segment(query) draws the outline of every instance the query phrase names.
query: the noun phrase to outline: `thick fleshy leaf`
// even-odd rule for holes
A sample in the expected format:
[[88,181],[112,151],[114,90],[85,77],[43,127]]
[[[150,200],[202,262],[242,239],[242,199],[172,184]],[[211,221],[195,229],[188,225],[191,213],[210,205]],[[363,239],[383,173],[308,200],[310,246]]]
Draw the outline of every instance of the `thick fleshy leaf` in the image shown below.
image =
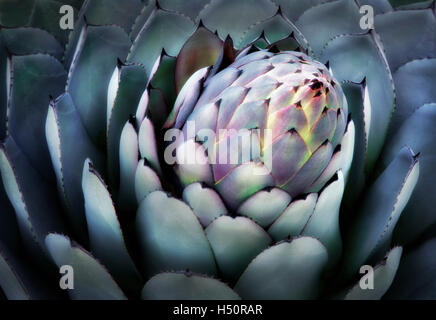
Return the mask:
[[94,25],[117,25],[123,28],[126,33],[130,32],[133,24],[139,12],[143,6],[142,0],[125,0],[121,2],[118,0],[91,0],[93,1],[88,1],[85,12],[86,18],[88,23]]
[[420,175],[417,186],[400,219],[394,235],[396,240],[402,243],[407,243],[415,239],[427,228],[436,222],[436,218],[434,214],[434,209],[436,205],[436,199],[431,195],[436,177],[434,169],[436,165],[436,103],[425,105],[416,110],[408,120],[400,128],[395,136],[390,141],[382,158],[382,163],[386,166],[403,145],[408,145],[417,152],[420,152],[420,166],[422,174]]
[[[374,21],[375,29],[383,42],[387,58],[392,71],[396,71],[400,66],[408,62],[416,59],[431,58],[436,58],[436,38],[435,34],[436,24],[436,19],[430,8],[425,10],[400,10],[385,14],[376,16]],[[397,41],[401,38],[401,42]]]
[[159,65],[156,71],[153,75],[150,83],[153,88],[157,88],[161,90],[163,94],[168,105],[173,105],[176,99],[175,71],[176,67],[176,58],[169,56],[165,54],[162,54]]
[[[432,103],[436,103],[436,92],[434,89],[434,84],[436,81],[436,58],[432,59],[425,58],[421,60],[414,60],[400,67],[394,74],[394,80],[397,93],[397,104],[395,112],[393,116],[391,130],[395,133],[398,129],[413,113],[416,109],[425,104]],[[419,95],[415,93],[419,91]]]
[[130,41],[127,35],[121,28],[114,26],[91,26],[85,24],[82,29],[80,37],[72,61],[68,77],[67,90],[70,94],[77,108],[87,131],[94,143],[104,146],[106,134],[107,102],[108,86],[118,59],[124,60],[130,46]]
[[62,65],[54,58],[50,56],[41,54],[24,56],[16,56],[12,57],[10,72],[7,76],[11,78],[13,73],[13,78],[10,83],[11,87],[8,108],[8,131],[22,151],[29,159],[29,160],[43,176],[50,179],[54,177],[51,163],[44,132],[44,128],[50,96],[56,97],[63,92],[66,78],[66,73]]
[[178,12],[190,17],[191,19],[196,20],[199,13],[204,7],[208,5],[208,0],[203,0],[191,1],[187,2],[183,0],[159,0],[159,5],[164,9]]
[[271,242],[269,235],[258,225],[248,218],[242,217],[233,218],[228,216],[223,216],[213,221],[206,229],[206,234],[211,246],[218,266],[224,277],[236,280],[251,261],[255,257],[268,247]]
[[141,285],[141,280],[138,272],[127,250],[121,229],[111,197],[102,179],[92,166],[90,161],[86,160],[83,168],[82,183],[83,193],[85,201],[85,210],[91,249],[94,255],[105,264],[120,284],[123,287],[134,292],[139,290]]
[[434,255],[436,248],[436,239],[433,238],[420,245],[419,247],[410,252],[404,254],[394,280],[389,290],[384,297],[385,299],[400,300],[434,300],[436,297],[436,255]]
[[59,213],[61,212],[56,200],[56,193],[45,181],[31,165],[25,156],[18,147],[10,136],[0,150],[0,169],[4,188],[15,211],[21,235],[27,248],[36,261],[46,263],[43,247],[44,237],[48,232],[57,231],[64,231],[63,223],[59,219]]
[[173,198],[169,198],[164,192],[156,191],[147,196],[141,203],[137,213],[136,228],[140,243],[143,250],[143,257],[144,265],[150,275],[169,270],[184,270],[188,269],[200,273],[205,273],[211,275],[215,275],[217,271],[211,248],[200,224],[193,212],[186,204],[179,200]]
[[317,202],[318,196],[316,193],[309,194],[303,199],[296,200],[291,203],[276,220],[271,226],[268,230],[268,232],[273,238],[276,241],[284,240],[288,237],[292,237],[300,235],[306,225],[314,210]]
[[83,196],[81,184],[81,173],[85,159],[90,158],[95,164],[96,168],[100,170],[104,169],[102,155],[96,148],[90,140],[82,124],[80,117],[74,104],[69,94],[65,93],[50,104],[45,127],[45,134],[53,165],[57,179],[57,184],[66,212],[68,219],[72,226],[78,238],[86,244],[86,227]]
[[0,140],[2,140],[6,137],[7,131],[8,102],[10,93],[9,93],[11,81],[10,72],[11,62],[11,58],[6,49],[5,42],[0,35],[0,74],[4,76],[0,76]]
[[288,242],[283,242],[271,247],[264,251],[251,262],[238,281],[234,289],[243,299],[313,299],[317,297],[319,293],[321,279],[321,275],[327,263],[328,256],[327,251],[321,242],[313,238],[307,237],[301,237]]
[[23,28],[9,29],[3,29],[1,33],[5,43],[10,53],[14,55],[24,55],[41,53],[53,56],[59,60],[63,57],[63,48],[55,38],[51,34],[44,30],[28,27]]
[[144,159],[141,159],[138,164],[135,175],[135,192],[138,205],[148,194],[154,191],[162,190],[162,186],[160,180],[158,176],[153,169],[146,165]]
[[[265,0],[259,0],[255,2],[248,0],[243,0],[235,2],[231,2],[228,0],[218,0],[213,1],[200,12],[199,17],[204,23],[209,30],[217,30],[219,36],[222,40],[228,35],[235,41],[236,45],[249,27],[258,23],[274,15],[278,8],[273,2]],[[226,24],[222,22],[226,20]]]
[[342,0],[319,4],[305,11],[296,21],[296,25],[306,37],[310,44],[316,55],[320,54],[325,44],[331,39],[338,35],[354,33],[362,33],[359,23],[361,16],[359,12],[359,8],[354,1]]
[[144,66],[149,77],[152,73],[155,61],[159,58],[163,48],[169,56],[176,57],[183,45],[195,29],[194,23],[188,18],[177,13],[156,9],[150,16],[144,26],[138,34],[134,41],[128,57],[128,61],[140,63]]
[[161,173],[161,169],[158,157],[157,150],[156,142],[153,124],[148,118],[144,118],[140,127],[139,132],[138,140],[140,153],[142,158],[146,159],[147,163],[151,165],[154,170],[158,173]]
[[196,31],[186,42],[181,49],[177,58],[177,62],[174,76],[175,78],[176,91],[179,92],[190,76],[200,69],[206,67],[213,65],[216,61],[220,53],[223,43],[215,34],[203,27],[199,27]]
[[340,257],[342,249],[342,244],[339,226],[339,214],[343,192],[344,192],[344,179],[342,171],[338,171],[336,180],[327,186],[320,194],[316,205],[314,211],[310,217],[301,234],[307,236],[313,237],[321,241],[327,247],[329,258],[329,266],[333,266],[337,262]]
[[141,295],[143,299],[148,300],[239,300],[240,298],[236,293],[225,284],[215,279],[203,276],[183,273],[160,273],[149,280],[144,287]]
[[332,0],[311,0],[307,1],[293,0],[275,0],[275,1],[281,8],[284,15],[290,19],[290,20],[295,22],[303,13],[312,7],[313,7],[325,2],[329,2]]
[[126,297],[107,271],[92,255],[79,246],[72,243],[69,238],[63,235],[50,233],[45,237],[45,244],[54,262],[59,268],[64,265],[68,265],[72,267],[74,272],[74,290],[67,290],[71,299],[88,300],[124,300]]
[[199,183],[194,183],[187,186],[183,191],[183,200],[190,206],[202,225],[205,227],[218,217],[227,213],[227,210],[224,204],[218,194],[212,189],[204,187]]
[[0,252],[0,287],[6,296],[7,300],[29,300],[30,296],[26,288],[22,283],[21,278],[17,274],[13,267],[10,263],[5,256],[3,252]]
[[322,55],[322,61],[329,61],[335,78],[339,81],[352,81],[356,83],[360,83],[366,78],[366,87],[367,93],[364,100],[364,109],[371,111],[364,113],[364,119],[366,123],[365,129],[367,133],[367,153],[365,167],[367,172],[371,172],[377,158],[384,143],[390,119],[394,106],[394,92],[393,85],[388,66],[382,50],[376,36],[370,33],[365,35],[346,35],[337,37],[328,43]]
[[123,128],[128,119],[136,114],[137,107],[147,84],[147,77],[145,71],[142,67],[135,65],[124,65],[122,66],[117,66],[114,72],[108,88],[107,130],[107,146],[108,166],[110,182],[115,186],[118,185],[119,177],[119,157],[120,139]]
[[133,125],[129,121],[125,125],[121,134],[119,150],[120,172],[120,185],[118,199],[119,206],[126,211],[134,211],[136,208],[135,185],[135,176],[139,158],[138,137],[137,133]]
[[205,148],[192,140],[185,141],[177,148],[176,152],[177,164],[176,171],[181,181],[185,186],[195,182],[203,182],[212,185],[213,183],[212,171],[208,159]]
[[344,271],[346,276],[352,276],[363,263],[380,259],[390,246],[391,238],[393,230],[400,216],[410,197],[417,182],[419,174],[419,166],[418,157],[414,155],[410,149],[403,147],[396,157],[368,190],[365,197],[362,201],[362,207],[354,224],[348,234],[348,240],[344,242],[347,246],[344,261]]
[[269,174],[269,170],[261,163],[250,162],[236,167],[226,176],[219,181],[215,183],[215,187],[223,198],[223,199],[229,206],[233,211],[245,200],[257,192],[267,187],[275,186],[272,176]]
[[262,227],[267,227],[281,214],[291,201],[291,198],[288,193],[278,188],[273,188],[269,190],[263,190],[258,192],[246,200],[238,209],[238,214],[246,216],[252,219]]
[[347,300],[378,300],[382,298],[393,282],[397,272],[398,267],[400,263],[401,256],[403,251],[401,247],[396,247],[388,252],[384,260],[374,267],[374,285],[373,289],[367,290],[369,289],[364,290],[361,288],[360,283],[357,284],[349,290],[344,299]]
[[21,238],[19,232],[18,225],[14,210],[4,188],[3,183],[0,183],[0,205],[2,209],[0,212],[0,221],[2,221],[0,224],[0,243],[3,243],[5,247],[12,251],[19,250],[20,238]]

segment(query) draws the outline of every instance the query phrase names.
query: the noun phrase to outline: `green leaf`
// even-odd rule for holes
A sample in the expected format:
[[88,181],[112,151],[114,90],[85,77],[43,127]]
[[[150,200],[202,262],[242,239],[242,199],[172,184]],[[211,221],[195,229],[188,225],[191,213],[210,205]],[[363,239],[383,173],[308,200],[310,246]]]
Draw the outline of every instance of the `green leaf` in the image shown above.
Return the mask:
[[144,5],[141,0],[125,0],[121,1],[117,0],[90,0],[87,4],[84,14],[86,17],[88,23],[94,25],[116,25],[122,27],[126,33],[130,32],[133,25],[138,14]]
[[394,134],[404,122],[412,115],[415,110],[425,104],[436,102],[436,92],[434,89],[434,84],[436,81],[436,58],[432,59],[414,60],[400,67],[394,74],[394,80],[397,93],[397,106],[393,116],[391,130]]
[[202,225],[202,226],[206,227],[214,220],[220,216],[227,214],[227,210],[219,195],[212,189],[203,186],[199,183],[192,183],[186,187],[183,191],[183,200],[190,206]]
[[328,251],[329,261],[329,267],[334,266],[337,262],[341,255],[342,249],[342,244],[339,226],[339,214],[343,192],[344,192],[344,179],[342,171],[337,171],[337,178],[322,191],[319,196],[314,210],[303,230],[301,233],[302,235],[314,237],[323,243],[326,247]]
[[434,169],[436,165],[436,103],[425,105],[417,109],[399,129],[395,136],[394,135],[387,145],[386,150],[381,159],[382,164],[386,165],[394,156],[403,145],[408,145],[415,150],[420,153],[420,169],[423,174],[420,175],[417,186],[400,219],[394,235],[395,239],[401,243],[407,243],[415,239],[427,228],[436,222],[436,218],[434,214],[434,209],[436,205],[436,199],[432,196],[432,192],[436,176]]
[[160,191],[155,191],[147,196],[141,203],[138,210],[136,225],[138,237],[143,251],[142,255],[145,267],[150,275],[169,270],[184,270],[188,269],[197,272],[213,275],[217,272],[212,252],[209,243],[199,222],[190,208],[183,202],[173,198],[169,198],[166,194]]
[[231,289],[225,284],[215,279],[206,277],[201,275],[195,275],[183,273],[160,273],[149,280],[144,287],[142,291],[142,298],[148,300],[240,300],[240,297]]
[[45,136],[44,128],[50,96],[56,97],[63,92],[66,78],[66,73],[62,65],[54,58],[50,56],[41,54],[24,56],[12,56],[11,63],[10,74],[6,76],[10,79],[11,88],[9,98],[8,111],[8,132],[13,137],[17,144],[30,161],[45,178],[53,179],[54,178]]
[[92,159],[96,166],[100,170],[104,168],[103,159],[102,155],[91,142],[84,128],[76,108],[69,94],[65,93],[50,104],[45,125],[45,134],[53,166],[57,179],[57,183],[61,198],[65,207],[67,217],[77,237],[86,244],[87,241],[84,203],[81,182],[81,175],[84,161],[88,158]]
[[353,287],[349,290],[344,299],[347,300],[380,300],[387,291],[391,285],[395,278],[400,261],[402,253],[402,247],[396,247],[389,251],[383,261],[374,267],[373,289],[362,289],[359,282]]
[[210,1],[206,0],[187,1],[183,0],[159,0],[159,4],[162,8],[170,11],[174,11],[180,13],[189,17],[193,20],[196,20],[200,11],[210,4]]
[[72,267],[74,272],[74,290],[67,290],[71,299],[86,300],[124,300],[126,297],[107,271],[92,255],[79,246],[72,243],[68,237],[59,234],[49,233],[45,239],[45,243],[53,261],[59,268],[64,265],[68,265]]
[[47,262],[43,245],[45,235],[51,231],[64,231],[64,226],[60,219],[59,214],[61,211],[57,204],[56,197],[56,193],[51,188],[32,166],[10,136],[0,150],[0,168],[3,184],[7,195],[15,211],[21,235],[28,251],[37,262],[43,265]]
[[290,202],[291,198],[288,193],[278,188],[271,188],[273,189],[259,191],[242,203],[238,210],[238,214],[246,216],[255,221],[261,226],[265,227],[269,225],[283,212]]
[[82,185],[85,204],[86,217],[91,249],[96,258],[100,259],[108,268],[123,288],[126,288],[133,292],[139,291],[141,284],[141,278],[127,250],[123,235],[117,216],[111,197],[102,179],[93,167],[91,162],[87,159],[84,164],[82,179]]
[[118,59],[124,60],[130,45],[130,41],[127,35],[121,28],[114,26],[92,26],[84,25],[75,53],[73,57],[68,77],[67,90],[70,94],[75,104],[87,131],[94,143],[101,146],[105,146],[107,110],[107,92],[109,83]]
[[344,261],[344,268],[345,276],[352,276],[364,262],[378,260],[386,252],[390,245],[392,232],[404,208],[409,200],[418,179],[419,173],[419,166],[418,157],[414,155],[410,149],[403,147],[396,157],[378,178],[369,189],[362,201],[362,206],[354,224],[348,233],[348,239],[344,242],[346,246]]
[[118,65],[115,69],[108,86],[107,101],[107,152],[109,180],[114,189],[117,187],[120,180],[119,172],[120,168],[120,139],[123,128],[128,120],[135,115],[139,103],[142,95],[147,85],[147,77],[145,71],[141,66],[133,65]]
[[128,57],[128,62],[135,62],[143,65],[149,77],[151,76],[155,62],[160,57],[163,48],[168,55],[175,57],[179,52],[185,42],[194,31],[195,25],[191,20],[179,14],[156,9],[150,16],[144,26],[138,34],[134,41]]
[[343,0],[333,2],[323,3],[313,7],[304,12],[296,21],[296,25],[304,35],[309,42],[316,55],[320,56],[324,46],[332,39],[338,35],[356,33],[362,33],[359,23],[361,16],[359,12],[359,8],[354,1]]
[[138,164],[135,175],[135,191],[137,202],[139,205],[143,199],[148,195],[153,192],[158,190],[162,190],[162,186],[160,180],[158,176],[153,169],[146,165],[146,161],[143,159],[141,159]]
[[3,37],[5,45],[6,45],[10,53],[16,55],[24,55],[40,53],[52,55],[59,60],[61,60],[63,53],[63,48],[55,38],[51,34],[44,30],[35,28],[23,27],[24,28],[2,29],[1,33]]
[[334,76],[339,82],[346,81],[351,81],[355,83],[360,83],[366,78],[366,83],[364,101],[364,111],[365,128],[367,135],[367,153],[365,167],[367,174],[371,171],[378,157],[384,143],[390,119],[394,106],[394,92],[393,85],[387,65],[379,44],[376,39],[371,33],[364,35],[348,35],[340,36],[329,42],[322,55],[322,62],[329,61]]
[[234,289],[243,299],[272,299],[276,300],[293,299],[313,299],[318,296],[320,287],[321,275],[327,263],[328,254],[326,249],[318,240],[308,237],[303,237],[287,242],[283,242],[271,247],[264,251],[251,262],[238,281]]
[[212,248],[218,266],[224,277],[236,280],[246,268],[250,261],[268,247],[272,242],[268,234],[258,225],[248,218],[242,217],[233,218],[228,216],[222,216],[213,221],[206,229],[206,234]]
[[249,27],[269,18],[275,14],[278,8],[272,1],[264,0],[259,0],[254,2],[249,0],[241,0],[236,2],[229,0],[215,0],[217,1],[212,1],[200,12],[199,17],[208,29],[213,31],[217,30],[218,34],[221,39],[225,39],[229,35],[235,41],[233,42],[238,44],[244,33]]

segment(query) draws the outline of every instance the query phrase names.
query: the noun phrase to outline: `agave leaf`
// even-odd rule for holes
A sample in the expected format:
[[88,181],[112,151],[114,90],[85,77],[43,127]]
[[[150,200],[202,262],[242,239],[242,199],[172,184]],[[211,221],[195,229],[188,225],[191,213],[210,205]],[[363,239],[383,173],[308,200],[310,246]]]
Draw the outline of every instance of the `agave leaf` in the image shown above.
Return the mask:
[[55,194],[51,188],[32,166],[10,136],[0,150],[0,169],[4,187],[10,201],[15,210],[16,215],[21,235],[27,248],[36,261],[42,264],[47,263],[43,244],[45,235],[50,231],[64,231],[64,225],[59,219],[59,214],[61,211],[57,204]]
[[425,105],[417,109],[399,129],[395,136],[390,140],[382,159],[382,162],[385,166],[399,149],[404,145],[408,145],[415,150],[420,152],[420,166],[422,174],[419,179],[417,186],[400,219],[395,235],[395,239],[401,243],[407,243],[415,239],[427,228],[436,222],[436,218],[434,214],[434,209],[436,205],[436,199],[430,195],[436,178],[434,169],[436,165],[436,159],[435,155],[436,145],[435,141],[436,133],[436,103]]
[[374,280],[374,285],[373,289],[367,289],[365,290],[361,288],[360,283],[358,283],[350,289],[343,299],[348,300],[378,300],[382,298],[389,288],[394,280],[396,275],[402,254],[402,247],[396,247],[389,251],[383,261],[382,261],[374,267],[374,275],[373,282]]
[[14,139],[21,150],[25,153],[29,160],[45,178],[54,179],[50,158],[45,138],[44,127],[50,96],[58,96],[63,92],[63,88],[66,78],[66,73],[62,65],[54,58],[50,56],[41,54],[24,56],[13,56],[10,61],[10,66],[7,81],[10,85],[8,107],[8,132]]
[[141,97],[147,85],[147,78],[145,70],[141,66],[133,65],[118,65],[115,70],[109,83],[108,89],[107,108],[107,152],[109,180],[114,189],[119,184],[119,161],[120,141],[121,133],[126,122],[129,118],[134,116]]
[[136,62],[143,65],[149,77],[151,76],[155,61],[159,58],[163,48],[168,55],[175,57],[179,52],[185,42],[194,31],[195,27],[194,23],[189,19],[179,14],[165,11],[159,9],[155,9],[148,19],[141,30],[136,37],[131,48],[128,58],[128,62]]
[[171,11],[177,12],[187,16],[193,20],[197,19],[199,13],[202,9],[210,4],[210,1],[206,0],[187,1],[181,0],[159,0],[159,5],[164,9]]
[[27,24],[33,8],[33,4],[35,0],[13,0],[11,1],[2,1],[0,4],[0,25],[7,27],[19,27],[23,26]]
[[[215,0],[217,1],[212,1],[200,12],[199,17],[207,28],[212,31],[217,30],[218,34],[221,39],[225,39],[229,35],[237,44],[243,36],[245,31],[252,25],[254,25],[274,15],[278,8],[273,2],[265,0],[259,0],[255,2],[248,0],[241,0],[236,2],[229,0]],[[226,24],[222,22],[226,20]]]
[[340,36],[329,42],[322,55],[322,61],[329,61],[335,79],[341,82],[348,80],[357,83],[361,83],[366,76],[366,94],[364,97],[364,111],[369,110],[364,113],[365,127],[367,138],[367,153],[365,167],[367,173],[371,171],[378,157],[385,140],[390,118],[394,107],[394,90],[389,70],[379,45],[375,38],[371,33],[366,35],[348,35]]
[[362,30],[359,25],[359,21],[361,17],[358,6],[356,5],[354,1],[344,0],[337,1],[325,3],[313,7],[304,12],[296,21],[296,25],[304,35],[309,42],[317,57],[320,56],[323,48],[327,43],[328,41],[341,34],[362,33]]
[[149,300],[240,300],[240,298],[233,290],[223,283],[218,280],[201,275],[194,275],[190,273],[161,273],[154,276],[147,282],[142,291],[142,299]]
[[153,124],[148,118],[144,118],[140,127],[139,132],[138,140],[141,157],[145,159],[150,166],[159,174],[161,174],[161,169],[159,161],[154,130]]
[[245,201],[237,210],[238,214],[246,216],[253,220],[261,226],[265,227],[269,225],[281,214],[291,201],[291,198],[288,193],[278,188],[273,188],[269,190],[262,190],[256,193]]
[[143,251],[144,266],[147,268],[148,274],[152,275],[167,270],[184,270],[188,269],[196,272],[208,274],[214,276],[217,272],[213,255],[209,243],[199,222],[190,208],[183,202],[179,200],[171,198],[161,191],[155,191],[147,196],[141,203],[138,210],[136,225],[139,241]]
[[29,300],[30,296],[26,288],[23,284],[21,278],[17,274],[11,263],[4,253],[0,251],[0,286],[5,295],[8,300]]
[[17,221],[14,210],[7,196],[6,192],[4,188],[3,183],[0,183],[0,205],[2,209],[0,213],[0,221],[2,221],[0,224],[0,243],[3,243],[5,247],[9,249],[13,252],[17,252],[15,251],[18,250],[20,242],[20,236]]
[[[396,71],[401,66],[408,62],[416,59],[431,58],[436,58],[436,37],[435,33],[436,25],[436,19],[431,9],[417,10],[398,11],[376,16],[374,21],[375,25],[375,29],[379,35],[384,45],[387,58],[392,71]],[[401,43],[397,40],[401,38]]]
[[105,146],[106,128],[106,123],[107,89],[114,69],[117,64],[117,58],[124,60],[130,45],[130,41],[127,35],[121,28],[114,26],[90,26],[85,24],[82,29],[78,43],[74,54],[69,72],[66,91],[69,92],[80,115],[85,127],[93,142],[100,146]]
[[328,251],[329,261],[329,266],[334,266],[340,257],[342,250],[342,244],[339,226],[339,213],[342,197],[344,190],[344,179],[342,171],[338,171],[336,180],[329,184],[320,194],[313,212],[301,233],[302,235],[314,237],[322,242],[326,247]]
[[321,242],[313,238],[307,237],[301,237],[288,242],[283,242],[267,249],[257,256],[248,266],[238,281],[234,289],[243,299],[313,299],[318,296],[320,287],[321,275],[327,263],[328,256],[327,251]]
[[24,28],[2,29],[1,33],[3,37],[5,45],[6,45],[10,53],[16,55],[24,55],[40,53],[52,55],[59,60],[63,57],[63,48],[53,35],[44,30],[35,28],[23,27]]
[[316,193],[309,194],[303,199],[294,200],[281,214],[268,229],[268,233],[272,236],[275,241],[285,240],[287,237],[291,237],[298,236],[302,231],[306,225],[313,212],[315,208],[318,197]]
[[127,212],[135,211],[136,207],[135,186],[134,182],[135,180],[135,175],[138,164],[139,153],[138,140],[138,135],[133,125],[129,121],[125,125],[121,134],[119,151],[120,171],[120,185],[118,199],[119,207]]
[[156,0],[149,0],[143,7],[132,26],[130,31],[129,36],[132,42],[134,41],[137,36],[138,35],[150,16],[154,11],[156,7]]
[[370,5],[374,10],[374,14],[377,15],[393,11],[392,5],[391,4],[389,0],[359,0],[358,2],[361,6],[366,5]]
[[436,267],[436,257],[434,254],[436,247],[436,239],[433,238],[425,242],[415,249],[414,250],[404,254],[394,280],[389,290],[383,298],[397,300],[434,300],[436,297],[436,283],[435,279]]
[[164,124],[168,117],[169,113],[169,108],[165,100],[163,93],[160,89],[155,89],[151,88],[149,91],[149,101],[147,109],[147,114],[150,119],[156,128],[161,128]]
[[265,188],[274,186],[273,177],[267,173],[268,169],[261,163],[250,162],[238,166],[233,169],[223,178],[215,183],[215,187],[219,192],[223,199],[233,211],[247,199],[258,191],[259,191]]
[[238,217],[234,218],[227,216],[222,216],[213,221],[206,229],[206,234],[212,249],[218,266],[224,277],[236,280],[246,268],[250,261],[268,247],[272,241],[268,234],[258,225],[250,219],[243,217]]
[[186,81],[198,70],[213,65],[218,59],[223,43],[217,36],[207,29],[201,26],[200,26],[188,40],[184,44],[177,57],[176,66],[174,75],[175,79],[176,92],[179,93]]
[[[420,60],[414,60],[403,65],[394,73],[394,80],[397,93],[397,107],[393,116],[391,130],[394,134],[401,126],[413,113],[416,109],[425,104],[436,102],[436,92],[434,89],[434,84],[436,81],[436,58],[430,59],[425,58]],[[419,92],[419,94],[412,94],[412,92]]]
[[159,65],[159,66],[153,76],[151,83],[152,87],[160,89],[164,94],[165,100],[168,105],[173,105],[176,98],[175,75],[176,62],[176,58],[169,56],[163,53]]
[[331,2],[333,0],[309,0],[305,1],[295,0],[275,0],[275,3],[279,4],[283,14],[287,16],[290,20],[294,22],[306,11],[311,8],[323,3],[327,2]]
[[202,226],[206,227],[214,220],[220,216],[227,214],[227,210],[219,195],[212,189],[204,187],[199,183],[192,183],[186,187],[183,191],[183,200],[190,206],[202,225]]
[[92,255],[77,245],[72,243],[68,237],[59,234],[49,233],[45,239],[45,244],[52,259],[59,268],[64,265],[72,266],[74,273],[74,290],[67,290],[71,299],[90,300],[124,300],[126,297],[107,271]]
[[434,0],[390,0],[393,5],[396,9],[397,10],[402,10],[419,9],[423,9],[428,8],[432,6],[434,2]]
[[141,284],[141,278],[127,250],[111,197],[102,179],[92,166],[91,162],[87,159],[84,164],[82,179],[82,185],[85,202],[85,208],[91,249],[95,256],[105,264],[121,286],[133,292],[139,291]]
[[98,169],[103,169],[103,157],[90,140],[84,128],[76,108],[69,94],[65,93],[50,104],[48,111],[45,127],[45,134],[52,162],[57,179],[58,188],[70,223],[78,238],[86,244],[87,241],[84,205],[81,183],[81,175],[84,161],[88,158],[92,159]]
[[414,155],[410,149],[403,147],[395,158],[369,189],[362,202],[362,206],[353,226],[349,231],[348,236],[348,240],[344,242],[346,246],[344,262],[344,268],[345,276],[352,276],[359,268],[364,263],[380,259],[390,245],[393,230],[406,204],[410,197],[417,182],[419,173],[419,166],[418,157]]
[[138,205],[148,195],[153,192],[158,190],[162,190],[162,186],[160,180],[158,176],[153,169],[146,165],[146,161],[143,159],[141,159],[138,164],[135,174],[135,181],[134,179],[135,187],[135,193]]
[[365,121],[370,115],[370,111],[367,96],[365,96],[366,84],[365,82],[360,83],[344,82],[342,86],[344,94],[348,102],[349,111],[355,125],[355,140],[353,157],[349,174],[349,181],[352,182],[348,184],[344,194],[344,202],[349,207],[353,206],[353,204],[357,199],[365,184],[365,162],[367,150],[367,145],[368,139],[367,135],[368,129],[368,125]]
[[91,0],[87,5],[84,14],[86,17],[88,23],[94,25],[117,25],[123,28],[126,33],[129,33],[134,23],[139,11],[143,8],[144,5],[141,0],[125,0],[121,1],[117,0]]

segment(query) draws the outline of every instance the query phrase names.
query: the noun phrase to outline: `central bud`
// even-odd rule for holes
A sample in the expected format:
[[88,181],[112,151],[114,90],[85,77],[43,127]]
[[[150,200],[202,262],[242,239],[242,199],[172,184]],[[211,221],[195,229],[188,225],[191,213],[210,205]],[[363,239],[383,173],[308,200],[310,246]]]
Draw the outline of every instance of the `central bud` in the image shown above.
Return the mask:
[[[235,201],[230,201],[232,205],[239,204],[240,200],[248,197],[264,187],[279,187],[294,197],[314,190],[320,186],[313,185],[330,163],[335,150],[339,145],[346,129],[347,115],[346,100],[340,86],[333,78],[326,66],[299,52],[289,52],[273,53],[266,51],[260,51],[248,54],[241,53],[231,65],[214,75],[208,75],[209,70],[203,69],[194,74],[181,91],[172,114],[171,126],[182,130],[184,142],[178,144],[177,151],[185,151],[188,156],[204,152],[211,169],[211,175],[204,182],[212,184],[224,195],[231,189],[237,193]],[[191,178],[182,172],[185,184],[198,180],[194,171]],[[176,161],[182,170],[189,171],[186,163],[182,163],[182,157],[178,156]]]

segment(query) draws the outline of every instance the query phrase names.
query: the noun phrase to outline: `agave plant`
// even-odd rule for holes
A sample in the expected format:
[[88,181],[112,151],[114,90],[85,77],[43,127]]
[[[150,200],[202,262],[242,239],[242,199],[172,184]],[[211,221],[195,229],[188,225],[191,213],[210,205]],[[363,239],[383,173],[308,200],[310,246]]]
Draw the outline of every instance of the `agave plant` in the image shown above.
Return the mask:
[[[258,0],[143,1],[139,0],[33,0],[28,3],[14,0],[0,3],[0,140],[0,170],[3,183],[0,190],[0,291],[7,299],[136,299],[403,299],[436,298],[435,221],[436,198],[431,195],[436,177],[436,20],[435,1],[339,0],[334,1]],[[66,3],[76,10],[73,31],[59,28],[59,8]],[[361,29],[361,5],[371,5],[376,15],[371,29]],[[63,290],[59,283],[65,265],[74,270],[74,288]],[[372,266],[373,289],[364,288],[362,266]]]

